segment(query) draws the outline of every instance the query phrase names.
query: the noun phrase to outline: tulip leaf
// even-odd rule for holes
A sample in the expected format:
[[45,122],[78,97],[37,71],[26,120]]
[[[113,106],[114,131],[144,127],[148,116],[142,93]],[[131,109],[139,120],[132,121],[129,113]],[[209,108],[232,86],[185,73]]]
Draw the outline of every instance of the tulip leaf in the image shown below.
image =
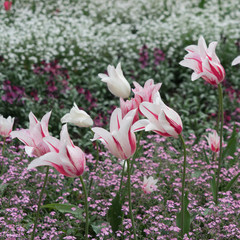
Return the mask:
[[229,191],[232,186],[236,181],[240,175],[240,173],[238,173],[228,184],[225,188],[225,191]]
[[56,210],[62,213],[70,213],[74,215],[76,217],[80,219],[85,219],[82,216],[82,214],[84,210],[75,205],[70,204],[66,204],[52,203],[53,204],[42,205],[41,208],[48,208]]
[[203,151],[205,158],[205,160],[209,166],[210,162],[207,156],[205,149],[203,149]]
[[216,199],[217,190],[215,177],[216,176],[212,175],[211,186],[212,193],[213,195],[213,199]]
[[227,143],[227,145],[223,152],[223,158],[227,156],[231,156],[234,157],[234,153],[236,152],[237,148],[237,137],[236,126],[234,126],[232,134]]
[[176,216],[176,221],[177,227],[181,228],[182,226],[182,214],[184,214],[184,219],[183,230],[183,234],[188,233],[190,229],[191,219],[191,217],[189,211],[187,209],[189,202],[188,197],[188,193],[187,191],[184,197],[184,201],[183,205],[184,203],[183,211],[181,210]]
[[119,230],[119,228],[122,223],[123,217],[122,219],[123,213],[122,208],[123,202],[120,196],[119,191],[113,200],[112,199],[112,204],[109,209],[108,214],[108,220],[111,226],[114,233]]

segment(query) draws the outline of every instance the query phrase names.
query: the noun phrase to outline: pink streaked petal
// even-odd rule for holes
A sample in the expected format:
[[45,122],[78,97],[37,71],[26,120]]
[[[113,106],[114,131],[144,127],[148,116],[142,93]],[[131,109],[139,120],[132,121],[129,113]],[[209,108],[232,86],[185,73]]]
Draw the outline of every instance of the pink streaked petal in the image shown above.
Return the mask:
[[212,59],[209,59],[216,63],[220,64],[220,61],[215,52],[216,47],[218,43],[216,42],[211,42],[209,45],[208,52],[208,56]]
[[33,146],[31,147],[35,146],[35,145],[30,135],[30,131],[27,129],[21,129],[23,130],[16,131],[12,131],[11,134],[10,134],[12,138],[17,138],[26,145],[29,146]]
[[39,123],[39,121],[38,120],[32,112],[30,112],[29,115],[29,127],[30,131],[33,129],[35,125]]
[[52,152],[50,152],[42,156],[35,159],[29,164],[27,169],[30,169],[35,168],[39,166],[52,166],[52,163],[59,164],[60,159],[59,158],[59,154]]
[[83,152],[79,147],[75,147],[67,146],[67,152],[69,159],[69,160],[71,163],[77,176],[81,176],[84,171],[85,163],[86,162],[84,153]]
[[199,66],[199,62],[193,59],[186,59],[182,60],[179,64],[182,66],[187,67],[199,73],[201,72],[201,68]]
[[151,122],[158,119],[158,115],[160,111],[161,110],[157,104],[150,103],[146,102],[144,102],[140,104],[140,109],[141,111]]
[[186,47],[185,50],[189,52],[195,52],[199,54],[199,47],[196,45],[190,45]]
[[161,126],[165,131],[167,133],[172,136],[176,138],[178,137],[178,133],[176,132],[175,128],[172,127],[167,120],[165,116],[165,115],[164,111],[160,111],[162,112],[159,115],[159,122]]
[[112,113],[110,120],[110,132],[116,131],[119,130],[121,124],[122,118],[122,112],[120,108],[116,108]]
[[41,121],[41,126],[43,134],[43,137],[49,136],[48,127],[49,120],[51,115],[51,111],[49,112],[43,116],[43,117]]
[[62,145],[70,145],[74,147],[74,145],[71,139],[70,138],[67,127],[67,124],[66,124],[62,126],[62,129],[60,135],[60,140],[61,144],[60,149]]
[[145,129],[145,127],[149,124],[149,120],[145,119],[141,119],[143,120],[139,120],[132,125],[131,129],[133,132],[137,132]]
[[205,59],[207,55],[207,46],[205,40],[201,35],[198,41],[199,53],[202,59]]
[[26,146],[25,147],[25,152],[26,152],[28,156],[32,157],[33,156],[32,152],[33,152],[34,147]]
[[182,131],[182,122],[179,116],[177,116],[178,114],[174,111],[173,110],[174,114],[171,112],[169,111],[167,112],[168,113],[164,112],[166,120],[167,120],[171,127],[172,126],[175,130],[179,135]]
[[59,152],[60,144],[60,140],[56,138],[51,136],[48,136],[44,138],[43,137],[43,141],[47,144],[51,151],[52,152],[57,152],[57,153]]
[[116,145],[114,141],[111,133],[106,130],[102,128],[96,127],[92,128],[93,129],[91,130],[95,133],[93,139],[91,139],[92,141],[99,140],[107,147],[112,154],[117,151]]
[[131,131],[132,122],[136,112],[136,108],[135,110],[131,110],[124,118],[121,124],[121,126],[117,134],[114,135],[114,136],[118,141],[121,145],[122,148],[124,152],[127,157],[127,158],[131,156],[131,144],[133,144],[129,142],[130,140],[133,141],[135,140],[136,142],[135,135],[131,136],[130,134],[131,138],[128,138],[129,134],[129,131]]

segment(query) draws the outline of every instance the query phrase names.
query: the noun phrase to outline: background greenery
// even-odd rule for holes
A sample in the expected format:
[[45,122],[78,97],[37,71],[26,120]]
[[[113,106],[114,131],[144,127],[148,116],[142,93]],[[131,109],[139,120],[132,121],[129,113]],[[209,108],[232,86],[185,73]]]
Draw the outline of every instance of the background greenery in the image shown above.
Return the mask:
[[[147,79],[152,78],[157,82],[162,82],[161,95],[165,102],[179,113],[183,121],[185,133],[194,132],[198,135],[203,133],[208,126],[212,128],[216,118],[217,106],[216,89],[208,84],[204,84],[202,79],[190,82],[191,70],[181,67],[179,63],[186,53],[184,48],[191,44],[197,44],[198,36],[203,35],[207,42],[218,41],[217,53],[226,71],[226,81],[224,85],[224,90],[231,88],[234,96],[231,100],[225,90],[225,106],[226,114],[233,113],[239,104],[239,67],[231,67],[231,62],[240,52],[240,33],[239,24],[240,6],[238,1],[222,1],[218,0],[208,1],[174,1],[134,0],[130,1],[84,0],[34,1],[13,1],[13,5],[10,11],[6,12],[2,6],[0,10],[0,19],[2,23],[0,27],[0,95],[3,99],[7,91],[3,84],[8,79],[12,87],[9,95],[17,89],[22,89],[12,102],[2,101],[0,107],[0,113],[6,117],[10,115],[16,117],[16,127],[28,127],[28,114],[31,110],[39,119],[48,111],[52,110],[51,125],[53,134],[58,135],[60,128],[60,118],[69,111],[75,101],[77,105],[89,113],[95,121],[95,125],[100,126],[107,124],[112,107],[119,105],[119,100],[112,95],[98,77],[98,73],[105,72],[108,64],[115,65],[120,61],[125,75],[130,83],[136,81],[143,85]],[[56,59],[59,67],[44,68],[42,61],[53,64]],[[156,63],[156,50],[162,51],[163,58]],[[48,88],[52,83],[57,89],[54,93],[49,92]],[[231,116],[231,120],[238,120],[239,113]],[[35,71],[37,67],[43,69],[40,74]],[[76,136],[79,136],[78,130],[74,129]],[[87,134],[82,130],[81,135]],[[62,74],[64,71],[69,77]],[[67,88],[63,81],[67,82]]]

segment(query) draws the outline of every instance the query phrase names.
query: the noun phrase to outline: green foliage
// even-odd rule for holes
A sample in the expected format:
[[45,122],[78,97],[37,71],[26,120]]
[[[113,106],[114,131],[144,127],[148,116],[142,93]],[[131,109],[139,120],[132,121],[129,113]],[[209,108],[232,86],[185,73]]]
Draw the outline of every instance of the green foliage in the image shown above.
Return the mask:
[[183,231],[182,229],[183,234],[188,233],[190,229],[191,219],[189,211],[187,209],[189,203],[188,196],[188,192],[186,192],[184,198],[184,204],[183,211],[179,212],[176,217],[176,223],[179,228],[182,228],[182,214],[184,214],[184,218]]
[[119,192],[118,192],[113,200],[112,199],[112,204],[109,209],[108,214],[108,220],[111,226],[114,233],[119,230],[120,227],[122,223],[123,219],[123,212],[122,210],[123,200]]

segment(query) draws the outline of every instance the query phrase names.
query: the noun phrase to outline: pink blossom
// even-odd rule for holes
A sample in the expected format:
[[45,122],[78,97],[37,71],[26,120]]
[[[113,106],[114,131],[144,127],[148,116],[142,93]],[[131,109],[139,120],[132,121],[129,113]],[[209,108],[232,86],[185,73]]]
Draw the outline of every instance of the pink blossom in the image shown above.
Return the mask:
[[23,129],[16,131],[11,132],[10,136],[13,138],[17,138],[26,145],[25,148],[26,153],[30,156],[34,155],[38,157],[39,157],[45,154],[50,151],[49,147],[48,146],[43,140],[44,137],[49,136],[48,128],[48,124],[51,113],[52,112],[49,112],[43,116],[43,117],[40,123],[32,112],[30,112],[29,117],[29,129]]
[[137,110],[132,110],[125,115],[123,119],[122,114],[122,112],[120,108],[116,108],[113,112],[111,116],[110,123],[110,132],[102,128],[96,127],[92,128],[92,131],[95,133],[93,138],[92,141],[99,140],[101,141],[112,154],[118,158],[123,159],[127,159],[131,156],[133,155],[136,150],[136,139],[135,135],[131,129],[133,120]]
[[194,71],[191,77],[192,81],[194,81],[199,78],[202,77],[204,80],[213,85],[217,85],[224,80],[225,76],[225,71],[218,58],[215,52],[215,49],[217,45],[217,42],[212,42],[210,43],[208,49],[206,43],[203,37],[201,36],[198,41],[198,45],[191,45],[185,48],[185,49],[188,53],[180,63],[182,66],[190,68]]
[[83,174],[86,165],[86,161],[84,152],[78,147],[74,145],[68,133],[67,126],[65,123],[62,128],[60,136],[60,141],[53,137],[49,136],[44,138],[44,142],[48,145],[51,150],[52,151],[34,160],[29,164],[28,169],[31,169],[40,166],[50,166],[54,167],[57,171],[66,176],[71,177],[77,177]]

